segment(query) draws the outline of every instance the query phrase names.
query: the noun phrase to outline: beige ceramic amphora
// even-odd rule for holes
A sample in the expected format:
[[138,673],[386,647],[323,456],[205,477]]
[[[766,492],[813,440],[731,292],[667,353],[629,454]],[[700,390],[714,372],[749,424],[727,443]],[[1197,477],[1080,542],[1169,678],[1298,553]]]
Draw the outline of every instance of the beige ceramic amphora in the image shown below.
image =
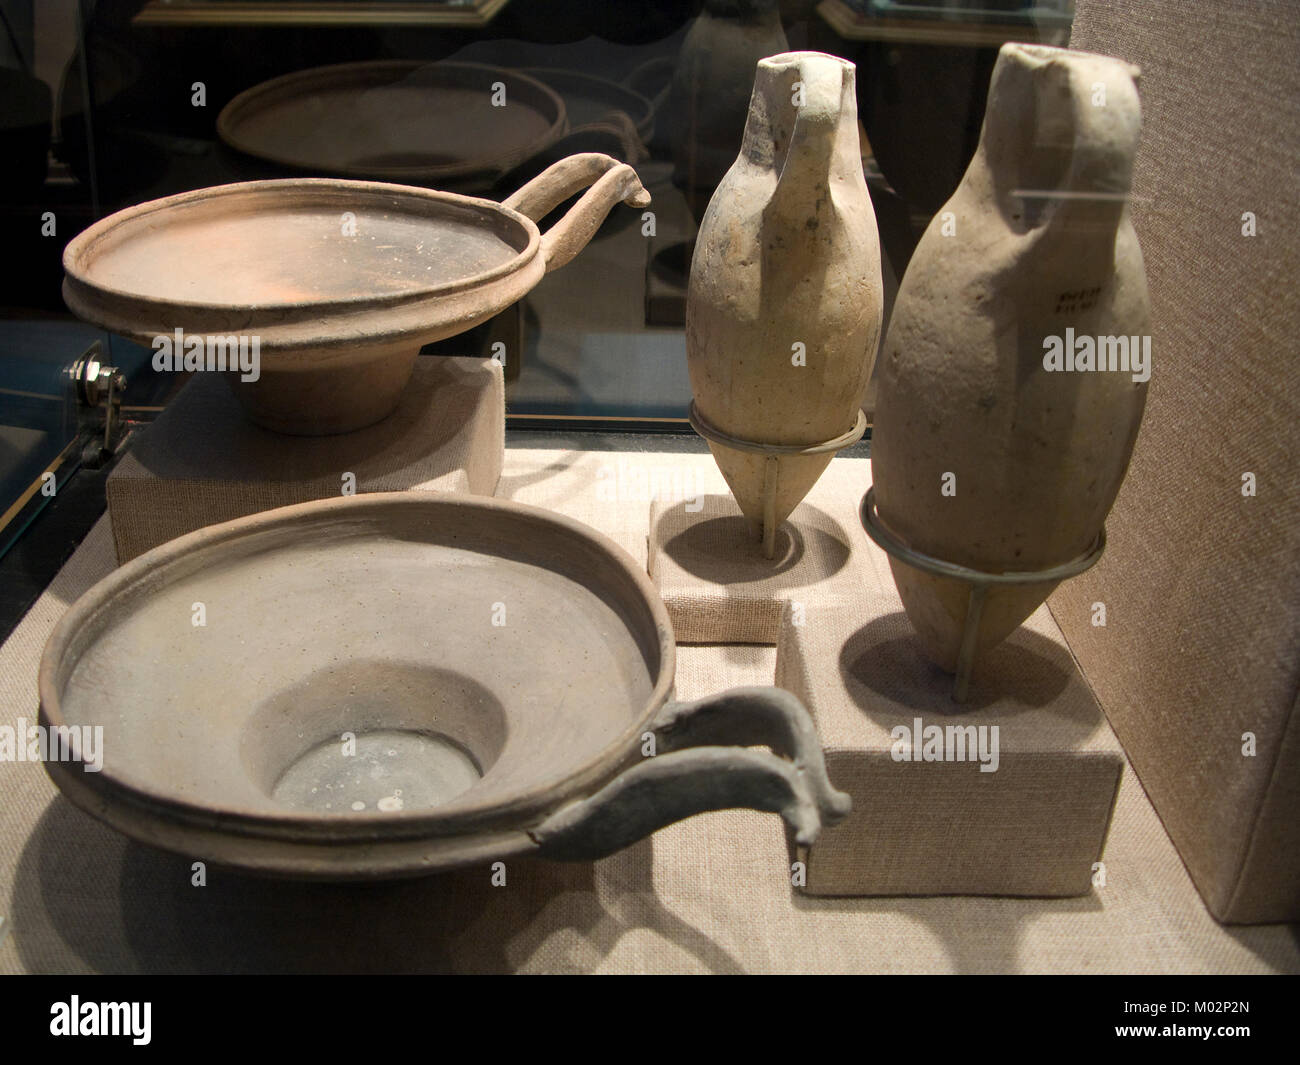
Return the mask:
[[691,269],[686,318],[688,363],[694,399],[691,419],[708,444],[744,515],[763,538],[766,555],[773,556],[775,531],[820,477],[837,449],[860,437],[866,421],[858,407],[873,365],[881,325],[882,285],[877,227],[859,155],[854,64],[822,53],[793,51],[759,61],[742,150],[712,198],[698,236]]
[[[884,345],[871,453],[879,520],[916,552],[991,573],[1031,573],[1064,565],[1092,550],[1123,480],[1139,428],[1150,370],[1149,308],[1143,261],[1126,203],[1141,124],[1136,68],[1113,58],[1042,46],[1004,45],[993,73],[980,145],[958,189],[923,235],[902,282]],[[890,560],[897,587],[927,655],[950,672],[956,668],[971,585]],[[1045,600],[1053,582],[992,588],[980,619],[976,654],[1000,642]],[[1094,368],[1100,353],[1117,364],[1115,370]],[[1068,368],[1065,348],[1083,364]]]

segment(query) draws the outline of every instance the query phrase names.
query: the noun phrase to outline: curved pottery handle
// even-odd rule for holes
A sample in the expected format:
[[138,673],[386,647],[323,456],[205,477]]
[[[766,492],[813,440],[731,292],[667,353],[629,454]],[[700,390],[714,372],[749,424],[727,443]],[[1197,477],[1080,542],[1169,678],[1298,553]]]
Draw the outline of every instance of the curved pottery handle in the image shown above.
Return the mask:
[[[781,814],[801,847],[813,844],[823,825],[840,821],[851,809],[850,797],[832,787],[826,773],[823,753],[812,721],[797,698],[779,688],[739,688],[692,703],[668,703],[653,720],[657,754],[628,769],[594,795],[563,807],[530,832],[544,856],[564,860],[592,860],[612,854],[665,826],[698,813],[731,808],[751,808]],[[773,753],[746,749],[750,743],[770,746]]]
[[[746,126],[742,154],[753,160],[770,160],[778,179],[763,214],[764,224],[785,224],[798,229],[809,228],[809,220],[834,210],[826,188],[835,179],[853,175],[866,197],[857,130],[855,66],[850,61],[818,52],[800,51],[767,57],[757,63],[753,100]],[[795,239],[807,243],[806,233]]]
[[856,142],[856,96],[844,92],[845,78],[853,87],[855,67],[847,61],[815,53],[801,52],[760,60],[760,70],[769,66],[775,75],[773,105],[790,104],[797,84],[803,96],[803,104],[791,108],[795,116],[777,186],[794,186],[810,198],[814,195],[824,195],[824,186],[835,158],[834,138],[844,119],[846,102],[850,110],[851,130]]
[[590,186],[584,196],[540,239],[547,272],[567,264],[586,246],[614,205],[620,201],[634,207],[647,207],[651,199],[632,167],[609,156],[597,153],[583,153],[560,160],[503,201],[503,205],[538,221],[580,189]]
[[984,158],[1003,211],[1032,242],[1048,244],[1050,254],[1058,255],[1061,241],[1070,241],[1069,258],[1076,262],[1081,255],[1092,254],[1096,272],[1111,271],[1114,234],[1126,210],[1141,128],[1140,69],[1116,58],[1053,47],[1011,43],[1001,47],[990,84],[988,106],[978,154]]

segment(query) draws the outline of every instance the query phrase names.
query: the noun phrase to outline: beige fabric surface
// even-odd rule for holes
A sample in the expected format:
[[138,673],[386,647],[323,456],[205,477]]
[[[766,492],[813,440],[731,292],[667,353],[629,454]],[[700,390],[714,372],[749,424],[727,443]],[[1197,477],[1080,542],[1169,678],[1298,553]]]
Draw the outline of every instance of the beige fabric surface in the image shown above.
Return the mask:
[[845,601],[860,584],[867,540],[862,534],[855,501],[866,491],[869,465],[865,459],[843,459],[832,465],[778,531],[775,558],[764,559],[760,543],[751,533],[731,494],[701,495],[692,500],[658,501],[651,504],[648,569],[666,604],[679,642],[776,644],[784,603],[815,600],[822,606]]
[[[1143,140],[1134,175],[1132,218],[1144,252],[1152,304],[1153,366],[1147,410],[1128,476],[1108,521],[1109,549],[1097,568],[1060,587],[1050,606],[1156,808],[1211,909],[1226,921],[1300,919],[1300,481],[1295,474],[1300,445],[1300,258],[1297,162],[1300,158],[1300,9],[1292,0],[1191,4],[1169,0],[1079,0],[1071,46],[1117,56],[1142,66]],[[1106,603],[1107,626],[1091,625],[1092,603]],[[1258,494],[1242,496],[1242,477],[1253,472]],[[1245,212],[1255,215],[1256,236],[1242,235]],[[1243,734],[1255,737],[1255,756],[1243,757]]]
[[[1206,912],[1135,778],[1126,772],[1107,849],[1107,886],[1079,899],[816,899],[793,895],[783,831],[774,816],[739,810],[704,815],[671,827],[611,858],[591,864],[511,862],[505,888],[492,888],[485,869],[371,887],[259,882],[210,868],[207,888],[191,887],[189,861],[126,841],[61,800],[38,764],[0,762],[0,909],[11,932],[0,944],[0,971],[240,971],[953,972],[1300,972],[1300,950],[1290,927],[1221,928]],[[648,503],[597,497],[597,474],[616,467],[620,455],[509,450],[500,493],[553,507],[598,527],[645,556]],[[47,633],[70,601],[113,565],[110,531],[102,520],[0,651],[0,719],[11,721],[36,710],[35,668]],[[679,650],[678,696],[691,699],[738,684],[771,683],[774,649],[732,645]],[[710,457],[633,456],[684,470]]]
[[[775,683],[797,695],[814,715],[833,780],[853,797],[854,811],[842,823],[826,831],[807,854],[807,891],[816,895],[974,895],[1075,896],[1090,894],[1124,764],[1123,753],[1045,605],[1015,633],[978,661],[966,704],[952,702],[952,677],[926,661],[888,573],[888,557],[870,543],[871,561],[851,603],[815,607],[798,618],[787,608],[777,649]],[[992,730],[997,729],[997,764],[989,773],[980,770],[980,748],[947,751],[955,760],[921,761],[925,728],[975,728],[960,737],[974,747],[983,729],[985,762],[990,765]],[[909,729],[911,760],[894,759],[894,728]]]
[[396,412],[376,425],[352,433],[323,437],[294,437],[261,429],[246,418],[227,382],[214,374],[197,374],[152,425],[143,432],[108,478],[107,495],[119,563],[125,562],[159,544],[193,530],[271,508],[340,495],[344,471],[354,473],[356,492],[438,488],[492,495],[500,474],[504,444],[504,388],[502,367],[489,359],[420,357]]

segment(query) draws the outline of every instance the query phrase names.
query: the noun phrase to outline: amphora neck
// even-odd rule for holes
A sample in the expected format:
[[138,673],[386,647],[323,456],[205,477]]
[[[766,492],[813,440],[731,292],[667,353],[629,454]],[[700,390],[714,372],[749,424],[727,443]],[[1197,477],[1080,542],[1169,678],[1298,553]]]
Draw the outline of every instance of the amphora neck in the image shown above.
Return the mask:
[[823,190],[832,176],[861,175],[857,120],[855,69],[853,63],[818,52],[789,52],[759,61],[741,152],[755,167],[773,170],[778,176],[778,189]]
[[1002,47],[993,74],[975,169],[984,166],[990,191],[1009,228],[1041,239],[1064,234],[1091,244],[1111,242],[1128,206],[1141,122],[1137,67],[1113,58],[1046,46],[1011,44]]

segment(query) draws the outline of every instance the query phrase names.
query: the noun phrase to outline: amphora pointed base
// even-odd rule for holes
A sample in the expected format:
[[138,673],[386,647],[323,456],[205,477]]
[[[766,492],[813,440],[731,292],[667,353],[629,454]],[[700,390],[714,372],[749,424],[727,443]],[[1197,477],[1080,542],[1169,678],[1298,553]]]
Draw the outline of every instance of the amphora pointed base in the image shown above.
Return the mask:
[[863,528],[874,542],[888,554],[891,570],[905,610],[916,630],[924,654],[946,671],[954,674],[953,700],[965,702],[976,658],[1008,637],[1046,598],[1060,581],[1078,575],[1097,563],[1104,551],[1106,542],[1104,526],[1089,550],[1061,565],[1035,571],[987,572],[952,563],[913,549],[887,529],[879,517],[873,485],[864,496],[859,513]]
[[[946,672],[961,677],[963,673],[963,650],[967,650],[970,666],[1014,632],[1044,601],[1058,582],[1044,582],[1014,587],[986,588],[972,601],[972,593],[976,586],[965,580],[938,576],[891,556],[889,560],[891,573],[906,613],[914,628],[925,656]],[[978,618],[971,618],[973,608],[978,610]]]
[[836,452],[859,441],[865,432],[867,421],[865,414],[859,409],[854,429],[831,440],[816,445],[792,445],[768,444],[740,439],[723,432],[703,418],[693,400],[689,414],[691,426],[707,441],[716,462],[753,533],[762,543],[764,556],[771,560],[775,555],[777,530],[804,498],[826,469]]

